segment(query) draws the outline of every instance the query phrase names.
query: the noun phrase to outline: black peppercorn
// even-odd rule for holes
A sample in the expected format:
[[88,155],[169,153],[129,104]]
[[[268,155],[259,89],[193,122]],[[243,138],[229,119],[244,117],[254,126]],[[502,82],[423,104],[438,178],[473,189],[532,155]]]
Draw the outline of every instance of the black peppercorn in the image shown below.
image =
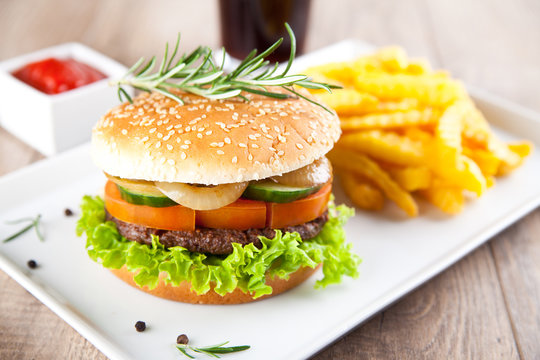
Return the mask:
[[177,337],[177,344],[181,344],[186,345],[188,344],[189,340],[187,336],[188,335],[182,334]]
[[73,215],[73,211],[71,209],[67,208],[66,208],[64,212],[65,214],[65,216],[71,216]]
[[27,262],[27,266],[32,269],[38,268],[37,267],[37,262],[34,260],[30,260]]
[[141,321],[137,321],[135,325],[135,327],[138,332],[142,332],[145,331],[146,327],[146,326],[145,322]]

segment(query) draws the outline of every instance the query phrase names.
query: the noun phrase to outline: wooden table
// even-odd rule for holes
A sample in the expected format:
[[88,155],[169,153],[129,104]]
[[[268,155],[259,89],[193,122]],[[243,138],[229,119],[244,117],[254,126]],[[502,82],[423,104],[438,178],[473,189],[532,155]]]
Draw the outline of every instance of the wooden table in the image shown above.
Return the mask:
[[[540,241],[540,213],[537,209],[459,262],[314,357],[320,359],[393,358],[479,358],[540,358]],[[401,44],[413,55],[426,56],[437,66],[449,68],[455,76],[540,112],[540,2],[533,0],[510,1],[490,0],[423,1],[419,0],[385,1],[369,0],[313,1],[307,49],[312,50],[346,38],[364,39],[377,45]],[[173,41],[177,30],[182,32],[184,50],[199,44],[219,45],[218,13],[215,1],[180,1],[106,0],[83,1],[53,0],[46,1],[0,0],[0,60],[51,45],[69,41],[80,41],[126,64],[131,64],[141,55],[161,54],[164,41]],[[5,274],[0,271],[0,359],[105,359],[103,355],[70,327]],[[39,160],[42,156],[0,128],[0,176]]]

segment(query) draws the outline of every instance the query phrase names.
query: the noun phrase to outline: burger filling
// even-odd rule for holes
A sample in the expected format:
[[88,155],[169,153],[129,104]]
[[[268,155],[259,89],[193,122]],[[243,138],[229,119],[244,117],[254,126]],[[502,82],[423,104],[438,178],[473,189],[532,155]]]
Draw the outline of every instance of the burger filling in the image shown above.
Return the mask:
[[[190,251],[218,255],[229,254],[233,252],[232,242],[243,246],[252,243],[260,249],[262,245],[260,239],[261,236],[268,238],[274,238],[277,232],[273,229],[269,228],[241,230],[227,229],[198,228],[193,231],[180,231],[162,230],[125,222],[118,219],[106,212],[106,219],[115,223],[118,230],[119,234],[127,239],[143,244],[152,245],[152,236],[158,236],[161,244],[166,248],[180,246],[185,248]],[[324,225],[328,220],[327,210],[324,214],[309,222],[294,226],[290,226],[280,229],[284,233],[298,233],[300,237],[303,241],[311,239],[318,235]]]
[[183,281],[189,281],[195,293],[204,293],[212,289],[222,296],[238,288],[252,294],[254,298],[271,293],[272,289],[265,283],[266,276],[277,276],[285,279],[302,267],[315,267],[322,262],[324,277],[317,281],[318,287],[340,282],[343,275],[356,277],[359,258],[350,251],[350,244],[345,244],[344,223],[353,211],[344,206],[334,207],[330,201],[332,172],[328,159],[324,157],[307,166],[283,175],[257,181],[209,186],[124,179],[108,175],[109,179],[105,187],[104,199],[85,197],[82,206],[82,216],[78,223],[78,233],[87,235],[87,249],[91,258],[109,268],[125,268],[136,273],[134,280],[140,286],[156,287],[161,274],[165,273],[164,281],[176,286]]

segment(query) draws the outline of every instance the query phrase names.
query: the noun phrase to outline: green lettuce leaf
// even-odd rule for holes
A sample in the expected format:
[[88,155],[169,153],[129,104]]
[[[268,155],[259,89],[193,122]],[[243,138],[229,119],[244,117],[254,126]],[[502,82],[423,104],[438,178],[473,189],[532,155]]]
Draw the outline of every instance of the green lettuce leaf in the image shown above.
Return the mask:
[[119,234],[114,223],[105,221],[104,201],[99,197],[84,196],[81,206],[82,214],[78,221],[76,231],[79,236],[86,234],[87,239],[86,248],[90,258],[107,268],[118,269],[124,266],[129,270],[138,274],[133,278],[139,286],[147,286],[151,289],[158,285],[160,272],[165,274],[164,282],[177,286],[183,281],[189,281],[194,291],[199,294],[204,294],[212,288],[220,295],[224,295],[238,288],[256,298],[272,292],[272,288],[264,282],[267,271],[271,276],[286,279],[301,267],[313,268],[322,262],[324,277],[316,282],[316,287],[325,287],[330,284],[339,283],[344,275],[356,278],[361,260],[351,250],[351,244],[346,244],[343,226],[347,219],[354,214],[353,210],[343,205],[337,206],[329,203],[329,220],[317,237],[303,242],[298,233],[283,233],[277,230],[274,239],[260,237],[263,246],[259,249],[252,244],[244,246],[234,243],[232,254],[220,256],[191,252],[182,247],[173,247],[166,249],[159,241],[158,236],[153,236],[151,246],[127,240]]

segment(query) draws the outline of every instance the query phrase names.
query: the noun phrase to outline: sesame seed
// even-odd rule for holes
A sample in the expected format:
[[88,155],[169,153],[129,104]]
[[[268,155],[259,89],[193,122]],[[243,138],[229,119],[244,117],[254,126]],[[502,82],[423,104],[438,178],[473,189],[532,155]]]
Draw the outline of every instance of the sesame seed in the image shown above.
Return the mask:
[[181,145],[180,147],[183,149],[189,149],[189,145]]
[[288,113],[286,112],[280,112],[279,115],[283,117],[288,116]]
[[168,135],[164,137],[163,136],[163,141],[168,141],[170,138],[170,136]]
[[251,134],[247,136],[249,137],[248,138],[252,140],[257,140],[257,137],[255,135]]
[[182,160],[185,160],[187,156],[185,152],[181,152],[180,156]]
[[200,133],[197,133],[197,138],[202,139],[203,137],[204,136]]
[[306,159],[304,155],[300,155],[299,158],[302,162],[303,161]]
[[168,161],[167,159],[167,163],[171,165],[175,165],[175,161],[173,159],[169,159]]
[[296,143],[296,147],[299,149],[303,149],[303,145],[299,143]]
[[237,159],[238,161],[237,156],[235,156],[232,158],[232,162],[233,164],[237,163]]
[[173,150],[173,146],[169,144],[167,144],[167,148],[169,151]]
[[212,130],[210,130],[205,133],[207,135],[211,135],[212,134]]
[[151,134],[153,133],[158,129],[155,128],[153,128],[149,130],[150,135]]
[[218,153],[216,154],[223,155],[224,153],[224,151],[220,149],[216,151]]
[[244,143],[238,143],[238,146],[242,148],[247,148],[247,145]]
[[185,140],[184,143],[188,145],[192,143],[191,142],[190,140]]
[[283,156],[284,155],[284,151],[283,150],[279,150],[277,153],[278,156]]
[[251,144],[252,148],[258,148],[260,147],[256,144]]
[[172,129],[173,127],[173,125],[169,125],[166,129],[168,131]]
[[161,142],[159,141],[155,144],[155,148],[159,148],[161,146]]
[[125,129],[123,129],[122,132],[123,135],[127,135],[127,130]]
[[225,137],[224,140],[225,143],[230,144],[231,144],[231,141],[229,137]]
[[160,158],[160,163],[163,164],[166,162],[166,159],[163,157]]
[[251,161],[253,160],[253,155],[250,153],[248,156],[248,160]]

